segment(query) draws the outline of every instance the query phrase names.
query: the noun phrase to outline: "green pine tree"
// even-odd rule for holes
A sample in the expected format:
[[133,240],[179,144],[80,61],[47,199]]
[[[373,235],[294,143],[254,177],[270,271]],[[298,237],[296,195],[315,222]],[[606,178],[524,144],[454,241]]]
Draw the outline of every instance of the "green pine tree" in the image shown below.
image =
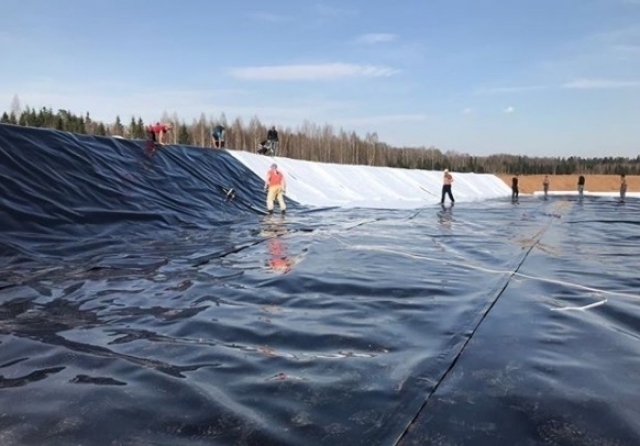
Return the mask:
[[113,132],[115,135],[124,136],[124,126],[123,126],[120,118],[118,114],[116,117],[115,123],[113,127]]
[[139,117],[137,123],[136,127],[137,135],[136,133],[136,138],[144,138],[145,136],[145,132],[144,125],[143,121],[141,117]]
[[189,144],[190,142],[190,137],[188,129],[186,125],[182,124],[179,129],[178,132],[178,144]]
[[97,126],[96,130],[96,134],[100,136],[106,136],[107,134],[106,128],[104,124],[105,123],[100,122]]
[[65,129],[65,122],[61,115],[59,114],[57,114],[55,120],[55,129],[60,131],[64,131]]

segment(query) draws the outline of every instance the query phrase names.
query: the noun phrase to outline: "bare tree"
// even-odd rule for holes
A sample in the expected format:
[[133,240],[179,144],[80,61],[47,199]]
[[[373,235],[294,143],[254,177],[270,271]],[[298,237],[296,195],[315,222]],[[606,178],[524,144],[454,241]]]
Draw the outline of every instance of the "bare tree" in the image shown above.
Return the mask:
[[22,113],[22,109],[20,100],[17,94],[15,94],[12,99],[11,104],[11,112],[15,115],[13,116],[19,117]]
[[232,123],[227,136],[231,148],[239,150],[244,150],[251,149],[247,147],[245,140],[245,133],[243,121],[239,116]]
[[252,146],[250,150],[254,151],[264,134],[264,127],[256,115],[249,122],[247,139],[249,144]]
[[209,130],[210,127],[207,121],[205,114],[201,113],[199,120],[195,122],[195,144],[201,147],[210,147],[210,143]]
[[[453,170],[482,173],[557,174],[640,174],[640,156],[635,158],[607,157],[602,158],[560,157],[547,158],[499,154],[481,157],[451,150],[444,153],[436,147],[395,147],[380,141],[376,133],[367,133],[364,138],[342,128],[335,130],[329,123],[321,126],[305,120],[295,128],[279,128],[280,155],[298,159],[346,164],[359,164],[433,170],[448,168]],[[132,116],[128,127],[118,123],[106,126],[101,122],[93,121],[88,114],[80,116],[61,109],[55,113],[50,109],[35,110],[27,107],[22,111],[17,94],[11,104],[12,112],[10,116],[5,112],[1,118],[2,122],[27,126],[50,127],[65,131],[84,133],[105,134],[113,133],[125,135],[132,139],[145,137],[145,129],[143,119]],[[222,114],[219,121],[227,128],[227,141],[233,149],[255,151],[258,142],[266,136],[266,127],[255,115],[246,126],[240,117],[236,118],[229,128],[226,124],[226,116]],[[170,116],[165,112],[162,117],[163,121],[174,124],[173,142],[207,147],[211,144],[210,132],[213,122],[206,119],[204,113],[189,125],[180,120],[175,112]]]

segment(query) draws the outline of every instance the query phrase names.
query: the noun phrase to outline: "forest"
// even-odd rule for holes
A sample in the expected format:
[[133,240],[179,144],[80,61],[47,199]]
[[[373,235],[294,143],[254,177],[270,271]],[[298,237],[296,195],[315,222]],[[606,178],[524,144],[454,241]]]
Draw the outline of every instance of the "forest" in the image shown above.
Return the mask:
[[[635,158],[609,157],[591,158],[569,157],[536,157],[499,154],[484,156],[448,151],[444,152],[434,147],[395,147],[379,140],[376,133],[368,133],[362,136],[350,131],[304,121],[296,128],[277,128],[279,135],[279,156],[322,162],[434,170],[448,168],[453,171],[504,174],[619,174],[640,175],[640,155]],[[0,118],[0,123],[57,129],[61,131],[102,136],[120,136],[130,139],[146,139],[145,127],[151,123],[145,123],[142,118],[133,116],[124,123],[118,115],[111,123],[94,121],[89,114],[75,114],[68,110],[45,108],[38,110],[28,107],[22,109],[15,97],[9,112],[4,112]],[[256,116],[247,123],[237,116],[230,124],[223,112],[217,120],[207,119],[203,113],[200,118],[188,124],[176,115],[169,116],[165,112],[160,121],[172,124],[173,130],[167,136],[165,143],[208,147],[212,147],[211,130],[217,123],[226,127],[226,148],[255,152],[260,141],[266,138],[267,128]]]

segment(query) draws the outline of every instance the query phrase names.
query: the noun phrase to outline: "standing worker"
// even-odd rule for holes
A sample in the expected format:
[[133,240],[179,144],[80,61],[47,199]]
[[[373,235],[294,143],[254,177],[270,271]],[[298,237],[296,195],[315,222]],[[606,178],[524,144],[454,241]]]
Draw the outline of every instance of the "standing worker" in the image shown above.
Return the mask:
[[267,192],[267,198],[266,203],[269,214],[273,214],[274,200],[277,199],[281,213],[284,214],[286,210],[286,206],[284,200],[284,195],[286,192],[286,181],[282,172],[278,170],[276,163],[272,164],[270,169],[267,173],[265,185],[265,189]]
[[620,194],[620,202],[624,202],[625,200],[627,189],[627,183],[625,174],[621,174]]
[[518,182],[518,176],[517,174],[513,176],[512,181],[512,202],[514,203],[518,202],[519,193]]
[[550,183],[550,181],[548,175],[545,175],[543,182],[543,187],[545,200],[546,198],[547,200]]
[[453,206],[455,202],[454,198],[452,194],[452,186],[453,178],[448,169],[444,170],[443,186],[442,188],[441,205],[444,205],[445,199],[445,195],[448,195]]
[[578,181],[578,187],[579,199],[582,200],[583,198],[584,189],[585,185],[585,177],[582,175],[580,175]]
[[275,127],[276,126],[272,126],[270,130],[268,131],[267,136],[267,142],[270,144],[273,155],[273,156],[277,156],[278,145],[279,143],[278,133]]

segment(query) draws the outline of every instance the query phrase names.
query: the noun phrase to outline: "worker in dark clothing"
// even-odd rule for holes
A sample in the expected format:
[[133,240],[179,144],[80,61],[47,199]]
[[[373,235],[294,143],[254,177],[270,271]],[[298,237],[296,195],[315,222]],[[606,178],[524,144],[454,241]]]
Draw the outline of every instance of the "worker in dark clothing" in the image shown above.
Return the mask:
[[452,194],[452,184],[454,180],[452,175],[450,174],[448,169],[444,169],[444,173],[442,190],[441,201],[441,205],[444,206],[445,200],[445,196],[448,195],[452,206],[455,202],[454,198]]
[[583,197],[584,190],[585,184],[585,177],[582,175],[580,175],[578,181],[578,188],[579,198],[582,199]]
[[269,144],[274,156],[278,155],[277,154],[278,146],[279,142],[278,133],[275,127],[276,126],[272,126],[270,130],[268,131],[267,136],[267,140]]
[[545,175],[543,182],[543,187],[545,200],[546,199],[548,198],[548,194],[550,183],[550,181],[548,175]]
[[225,146],[225,127],[221,125],[216,125],[218,126],[215,126],[212,132],[213,144],[214,148],[224,148]]
[[518,176],[517,174],[513,176],[512,181],[512,201],[513,203],[518,202],[519,191],[518,184]]
[[259,143],[257,153],[263,155],[267,154],[270,150],[270,145],[269,145],[267,140],[264,140]]

